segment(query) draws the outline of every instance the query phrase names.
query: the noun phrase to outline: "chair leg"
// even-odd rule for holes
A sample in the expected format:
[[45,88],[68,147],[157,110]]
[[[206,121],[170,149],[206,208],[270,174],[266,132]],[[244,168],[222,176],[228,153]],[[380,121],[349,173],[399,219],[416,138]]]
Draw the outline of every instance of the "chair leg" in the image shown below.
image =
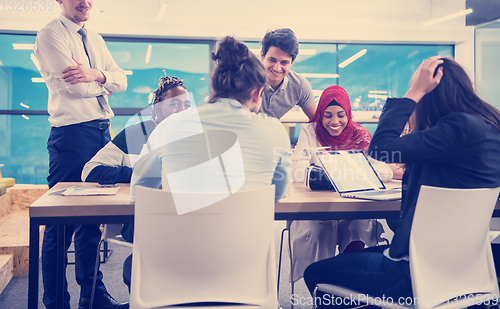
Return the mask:
[[[291,241],[291,232],[290,234],[291,228],[292,220],[287,220],[287,223],[286,228],[288,231],[288,247],[289,251],[290,267],[290,271],[291,291],[291,296],[295,295],[294,294],[294,285],[293,266],[293,259]],[[292,302],[291,303],[291,309],[293,309],[294,306]]]
[[[282,255],[283,247],[284,233],[288,231],[288,245],[290,264],[290,269],[291,291],[291,295],[295,294],[294,293],[293,269],[293,265],[291,242],[290,228],[293,221],[294,220],[287,220],[286,223],[286,227],[282,230],[280,242],[280,248],[279,259],[278,268],[277,289],[277,295],[279,300],[280,286],[280,279],[281,269]],[[291,304],[291,309],[293,309],[293,304]]]
[[97,249],[96,261],[95,264],[94,275],[92,285],[91,294],[90,298],[89,309],[92,309],[93,305],[93,299],[94,301],[96,282],[97,278],[97,274],[99,266],[100,260],[100,253],[101,243],[103,242],[102,238],[99,242]]
[[281,267],[282,253],[284,234],[286,230],[287,232],[287,228],[284,228],[281,233],[280,247],[279,254],[278,268],[277,287],[277,296],[279,300],[280,286],[280,279]]
[[317,292],[317,288],[316,286],[313,292],[312,299],[313,297],[313,309],[316,309],[317,308],[316,303],[316,296]]
[[109,242],[105,240],[103,240],[103,247],[102,251],[103,253],[103,257],[101,261],[103,264],[107,262],[107,261],[110,257],[113,251],[112,249],[109,249]]
[[108,258],[108,243],[107,241],[103,241],[103,256],[102,263],[106,263]]

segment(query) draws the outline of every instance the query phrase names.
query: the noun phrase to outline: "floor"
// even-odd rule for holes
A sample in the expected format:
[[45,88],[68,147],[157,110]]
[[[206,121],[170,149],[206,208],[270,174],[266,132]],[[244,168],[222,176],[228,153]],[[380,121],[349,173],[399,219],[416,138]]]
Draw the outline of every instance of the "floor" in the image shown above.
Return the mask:
[[[101,269],[104,275],[104,282],[110,294],[119,301],[128,301],[129,297],[128,290],[122,279],[122,268],[124,259],[130,254],[132,249],[111,243],[109,246],[112,252],[107,262],[101,265]],[[26,309],[28,296],[28,276],[14,277],[3,292],[0,295],[0,309]],[[285,244],[281,274],[279,304],[284,309],[291,309],[291,286],[288,279],[289,273],[289,261],[287,247]],[[74,265],[68,265],[67,272],[68,283],[69,285],[68,289],[71,296],[71,308],[78,308],[79,288],[74,278]],[[304,299],[310,296],[302,279],[295,284],[295,303],[298,303],[301,298]],[[276,260],[278,263],[279,249],[279,242],[282,230],[285,226],[285,222],[277,221],[275,225],[276,253]],[[39,291],[39,309],[45,309],[41,301],[42,297],[42,285],[40,278]],[[294,305],[294,309],[308,309],[311,307],[304,305]]]
[[[123,262],[128,255],[132,252],[132,248],[110,243],[109,247],[112,251],[107,262],[101,265],[101,270],[104,276],[103,280],[110,294],[117,300],[121,302],[125,302],[129,300],[128,288],[123,282],[122,276]],[[291,285],[289,281],[289,274],[290,268],[288,251],[288,247],[285,241],[283,249],[282,265],[280,283],[279,304],[282,309],[311,309],[312,307],[306,303],[310,295],[302,279],[295,283],[293,298],[291,291]],[[28,276],[14,277],[5,289],[0,295],[0,309],[26,309],[28,296]],[[68,287],[71,297],[71,308],[78,308],[79,288],[74,277],[74,265],[68,265],[67,271]],[[279,249],[281,233],[286,225],[286,221],[276,221],[274,231],[275,235],[276,257],[276,264],[278,267]],[[393,235],[391,231],[387,226],[385,220],[380,220],[386,232],[382,236],[386,238],[390,241]],[[42,297],[42,293],[41,274],[40,273],[39,294],[39,309],[45,309],[41,301]],[[285,237],[288,236],[285,232]],[[71,254],[69,258],[71,261]]]

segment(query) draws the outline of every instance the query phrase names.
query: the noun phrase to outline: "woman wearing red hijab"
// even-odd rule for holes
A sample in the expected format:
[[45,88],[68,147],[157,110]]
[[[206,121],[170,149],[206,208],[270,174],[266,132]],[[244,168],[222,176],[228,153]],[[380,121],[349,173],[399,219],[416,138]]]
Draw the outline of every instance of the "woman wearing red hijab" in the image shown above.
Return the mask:
[[[320,98],[317,110],[314,116],[309,122],[309,128],[314,128],[314,132],[318,143],[324,147],[330,147],[330,150],[363,150],[366,154],[371,140],[371,135],[368,130],[352,120],[351,104],[347,93],[341,86],[330,86],[324,90]],[[300,137],[303,137],[301,132],[296,148],[300,147],[304,140],[300,141]],[[313,147],[310,139],[308,138],[309,147]],[[305,129],[306,133],[312,131]],[[308,137],[313,137],[311,133]]]
[[[340,253],[344,252],[360,250],[366,245],[371,246],[377,244],[380,234],[384,231],[382,225],[375,220],[345,220],[329,221],[294,221],[291,226],[290,231],[292,243],[293,276],[292,280],[296,281],[302,277],[306,267],[314,262],[335,256],[337,244]],[[327,147],[331,150],[361,150],[367,152],[371,139],[371,135],[367,129],[353,121],[350,101],[347,93],[341,86],[330,86],[324,90],[320,98],[315,115],[307,124],[302,125],[298,141],[295,149],[307,149],[319,147]],[[390,180],[392,176],[392,169],[386,164],[369,158],[372,164],[382,180]],[[311,163],[318,163],[313,158]]]

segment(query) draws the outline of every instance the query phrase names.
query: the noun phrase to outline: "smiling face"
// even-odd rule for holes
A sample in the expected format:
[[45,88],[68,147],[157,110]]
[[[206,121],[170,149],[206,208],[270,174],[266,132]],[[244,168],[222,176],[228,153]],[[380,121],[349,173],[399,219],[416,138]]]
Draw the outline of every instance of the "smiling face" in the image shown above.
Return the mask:
[[265,55],[263,55],[261,50],[261,59],[263,64],[265,68],[268,79],[269,84],[274,90],[280,85],[284,78],[288,73],[293,63],[292,56],[288,53],[275,46],[271,46]]
[[332,106],[328,106],[325,110],[322,121],[323,126],[328,132],[332,136],[339,136],[347,125],[348,123],[348,118],[345,111],[341,106],[334,105]]
[[93,0],[55,0],[61,5],[62,15],[69,19],[81,27],[83,27],[85,21],[89,19],[90,15],[90,11],[93,4]]
[[160,102],[153,104],[157,118],[157,123],[159,123],[166,118],[171,115],[185,110],[190,108],[191,104],[190,100],[189,95],[186,89],[182,87],[175,87],[162,94],[160,98]]

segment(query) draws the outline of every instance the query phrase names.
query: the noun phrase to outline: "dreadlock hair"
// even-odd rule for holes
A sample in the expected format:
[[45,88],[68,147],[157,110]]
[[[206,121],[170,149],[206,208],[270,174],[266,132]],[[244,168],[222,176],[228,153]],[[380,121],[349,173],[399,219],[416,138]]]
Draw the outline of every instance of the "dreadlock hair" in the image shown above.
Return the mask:
[[212,53],[212,59],[218,63],[211,77],[211,83],[213,91],[208,102],[213,103],[220,98],[230,98],[239,101],[242,105],[251,98],[251,92],[256,88],[260,88],[266,85],[267,79],[264,67],[258,58],[249,50],[247,46],[233,37],[227,36],[220,41],[218,49],[216,53]]
[[180,79],[174,76],[170,77],[167,76],[165,70],[163,70],[163,71],[165,75],[164,77],[160,77],[158,81],[158,86],[159,86],[154,92],[155,97],[153,103],[154,104],[160,102],[161,97],[164,93],[173,88],[177,87],[181,87],[185,89],[185,88],[183,84],[183,80]]
[[449,58],[442,58],[443,62],[437,66],[433,76],[435,76],[439,68],[443,67],[443,75],[438,85],[430,92],[423,96],[417,105],[415,112],[414,131],[420,131],[434,126],[442,117],[455,112],[460,112],[475,115],[490,123],[500,131],[500,111],[488,103],[479,98],[475,92],[471,81],[464,69],[454,60]]
[[177,87],[181,87],[186,89],[183,84],[183,80],[180,79],[174,76],[171,77],[167,76],[166,72],[167,71],[163,70],[165,76],[159,78],[158,83],[158,88],[154,92],[154,97],[152,109],[151,114],[152,112],[152,120],[156,125],[158,118],[157,113],[155,108],[155,104],[159,103],[161,101],[161,97],[167,92],[171,89]]

